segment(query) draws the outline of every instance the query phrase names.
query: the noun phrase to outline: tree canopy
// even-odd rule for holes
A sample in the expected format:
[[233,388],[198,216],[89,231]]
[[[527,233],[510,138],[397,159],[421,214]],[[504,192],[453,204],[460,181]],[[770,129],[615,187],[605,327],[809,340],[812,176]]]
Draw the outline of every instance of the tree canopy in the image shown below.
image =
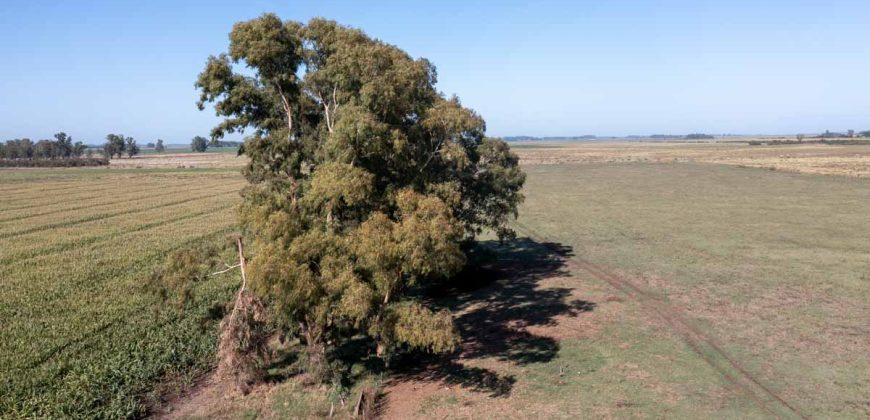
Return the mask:
[[251,158],[244,172],[249,182],[239,214],[243,230],[253,247],[248,279],[288,331],[299,335],[307,344],[312,358],[327,358],[330,345],[362,333],[376,342],[378,355],[400,347],[446,351],[458,344],[450,313],[433,311],[407,293],[414,288],[456,274],[466,262],[465,246],[486,230],[506,239],[513,234],[507,223],[516,215],[525,176],[505,141],[485,137],[485,120],[454,97],[448,98],[436,90],[436,69],[427,59],[414,59],[400,49],[330,20],[314,19],[304,25],[269,14],[233,25],[227,53],[209,57],[195,85],[200,91],[199,109],[211,104],[223,120],[211,133],[214,140],[235,132],[250,133],[240,151]]
[[139,153],[139,149],[132,137],[127,137],[122,134],[108,134],[106,137],[106,142],[103,146],[103,153],[106,158],[110,158],[113,156],[121,157],[126,153],[131,157],[134,155]]
[[195,136],[191,141],[191,150],[195,152],[205,152],[208,147],[208,141],[205,137],[199,136]]

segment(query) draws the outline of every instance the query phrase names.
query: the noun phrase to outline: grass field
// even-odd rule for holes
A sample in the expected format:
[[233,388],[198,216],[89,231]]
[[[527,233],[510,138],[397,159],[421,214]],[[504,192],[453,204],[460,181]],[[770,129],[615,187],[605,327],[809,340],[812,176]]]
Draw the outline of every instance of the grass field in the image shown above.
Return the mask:
[[[866,204],[870,202],[870,184],[860,179],[786,173],[721,165],[638,163],[528,166],[527,200],[517,228],[531,237],[514,257],[503,251],[506,272],[501,281],[453,305],[474,320],[466,331],[466,345],[491,340],[485,351],[466,352],[460,360],[466,370],[482,368],[512,382],[509,398],[433,384],[425,375],[398,382],[391,389],[389,417],[555,417],[800,418],[865,418],[870,412],[870,331],[866,328],[870,313],[870,226]],[[474,314],[493,302],[499,309],[491,326]],[[489,326],[495,338],[480,332]],[[511,260],[524,261],[518,269]],[[512,284],[525,279],[527,286]]]
[[[748,160],[770,158],[770,150],[726,145],[625,145],[624,151],[612,145],[590,144],[518,148],[528,177],[516,241],[485,243],[498,258],[477,276],[477,285],[439,299],[435,303],[453,310],[464,341],[460,353],[396,363],[386,377],[381,413],[385,418],[618,418],[865,418],[870,415],[870,332],[866,322],[870,317],[870,183],[857,172],[844,177],[809,174],[806,165],[793,172],[705,162],[712,156],[742,156]],[[0,380],[0,413],[9,415],[115,417],[141,414],[146,402],[167,390],[158,384],[187,382],[210,367],[215,344],[215,308],[227,300],[237,280],[218,276],[199,285],[194,304],[184,311],[154,312],[154,299],[142,290],[142,282],[169,250],[231,231],[241,180],[237,161],[215,154],[221,162],[208,169],[174,169],[191,163],[182,155],[161,157],[158,167],[0,171],[0,260],[4,269],[0,299]],[[170,417],[277,418],[324,417],[331,407],[322,389],[310,388],[294,379],[262,385],[248,396],[234,396],[203,383],[166,412]],[[863,159],[861,145],[846,152],[829,149],[788,153],[856,153]]]
[[188,378],[209,368],[215,345],[215,320],[208,318],[209,310],[228,299],[235,284],[232,278],[216,277],[199,285],[194,303],[183,314],[176,311],[153,312],[154,298],[143,291],[143,282],[170,250],[231,232],[235,220],[234,209],[243,180],[237,171],[60,169],[52,170],[0,170],[0,264],[3,268],[0,314],[3,324],[0,334],[0,417],[123,417],[143,414],[143,402],[158,382]]

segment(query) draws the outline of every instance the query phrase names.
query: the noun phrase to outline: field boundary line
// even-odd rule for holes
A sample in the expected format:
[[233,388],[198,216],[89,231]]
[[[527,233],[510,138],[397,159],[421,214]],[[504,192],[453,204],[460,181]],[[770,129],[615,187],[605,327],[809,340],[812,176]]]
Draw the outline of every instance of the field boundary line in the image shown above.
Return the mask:
[[[776,417],[784,417],[783,413],[805,419],[810,418],[763,383],[723,349],[718,340],[696,327],[683,315],[685,311],[662,298],[644,290],[624,276],[619,275],[603,267],[573,255],[568,258],[569,266],[573,266],[589,273],[638,302],[643,308],[661,318],[680,338],[688,346],[708,364],[718,372],[730,383],[738,388],[758,403],[765,410]],[[553,247],[546,238],[527,227],[516,222],[517,230],[536,240],[542,241],[542,245],[548,248]],[[769,403],[774,403],[780,410],[771,408]]]

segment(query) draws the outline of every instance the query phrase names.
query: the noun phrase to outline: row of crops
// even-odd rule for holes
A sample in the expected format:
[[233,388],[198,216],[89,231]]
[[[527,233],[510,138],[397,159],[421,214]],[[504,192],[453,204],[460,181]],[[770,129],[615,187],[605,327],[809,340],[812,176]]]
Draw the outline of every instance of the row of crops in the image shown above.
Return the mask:
[[210,367],[222,304],[228,301],[237,282],[232,274],[211,277],[198,285],[192,301],[182,310],[158,304],[157,297],[145,290],[145,280],[171,250],[206,240],[218,239],[234,231],[234,210],[243,181],[236,171],[144,171],[62,169],[35,172],[22,176],[21,171],[0,171],[0,266],[4,267],[0,282],[0,321],[0,417],[69,417],[114,418],[142,416],[158,385],[188,380]]

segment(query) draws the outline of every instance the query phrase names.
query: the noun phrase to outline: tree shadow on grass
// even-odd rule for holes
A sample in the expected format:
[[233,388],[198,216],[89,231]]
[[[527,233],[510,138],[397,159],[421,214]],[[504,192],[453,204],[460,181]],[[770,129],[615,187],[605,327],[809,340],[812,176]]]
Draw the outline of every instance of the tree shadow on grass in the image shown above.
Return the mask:
[[[570,275],[565,267],[567,259],[574,255],[570,247],[553,243],[540,243],[528,238],[519,238],[502,244],[495,241],[485,242],[479,245],[494,257],[488,262],[470,267],[448,284],[434,291],[433,306],[447,308],[456,314],[455,322],[461,335],[462,345],[459,355],[463,360],[492,358],[517,365],[548,362],[558,354],[560,344],[554,338],[529,332],[528,327],[554,326],[558,316],[575,316],[595,309],[595,303],[581,300],[569,300],[572,289],[563,287],[540,288],[539,283],[544,279]],[[465,387],[494,396],[508,396],[516,378],[486,369],[466,366],[457,362],[455,356],[429,356],[414,354],[400,360],[394,370],[396,380],[440,381]]]

